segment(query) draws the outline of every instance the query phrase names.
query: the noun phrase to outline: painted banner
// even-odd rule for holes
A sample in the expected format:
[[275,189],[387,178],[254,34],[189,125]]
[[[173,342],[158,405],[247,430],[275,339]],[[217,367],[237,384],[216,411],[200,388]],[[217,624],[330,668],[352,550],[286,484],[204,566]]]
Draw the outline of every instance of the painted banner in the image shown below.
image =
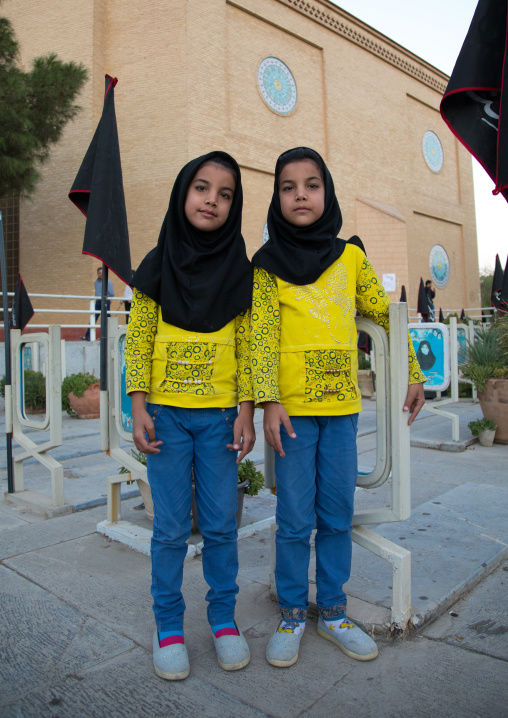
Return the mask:
[[440,391],[447,389],[450,383],[450,372],[449,329],[446,325],[436,322],[429,323],[409,324],[409,331],[415,352],[421,368],[426,377],[425,390]]

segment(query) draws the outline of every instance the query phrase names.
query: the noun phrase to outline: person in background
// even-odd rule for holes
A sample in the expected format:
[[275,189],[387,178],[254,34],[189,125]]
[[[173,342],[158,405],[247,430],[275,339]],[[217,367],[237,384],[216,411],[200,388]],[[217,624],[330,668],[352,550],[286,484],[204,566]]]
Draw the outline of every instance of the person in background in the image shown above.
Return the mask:
[[432,286],[431,279],[425,281],[425,291],[427,295],[427,299],[429,307],[429,316],[427,321],[431,322],[435,320],[435,310],[433,301],[436,293]]
[[[122,297],[122,302],[120,302],[119,307],[120,308],[123,301],[124,308],[127,313],[126,318],[126,325],[129,321],[129,314],[131,307],[133,295],[133,290],[130,285],[126,284],[123,296]],[[133,269],[132,274],[131,281],[134,276],[135,272]]]
[[[103,270],[101,266],[97,268],[97,278],[94,282],[94,291],[95,297],[99,297],[95,303],[95,324],[100,315],[101,307],[102,279],[102,274]],[[114,290],[112,282],[109,278],[108,281],[106,307],[109,318],[110,305],[111,303],[109,298],[114,296]],[[90,341],[90,327],[88,327],[85,336],[81,337],[82,340]]]

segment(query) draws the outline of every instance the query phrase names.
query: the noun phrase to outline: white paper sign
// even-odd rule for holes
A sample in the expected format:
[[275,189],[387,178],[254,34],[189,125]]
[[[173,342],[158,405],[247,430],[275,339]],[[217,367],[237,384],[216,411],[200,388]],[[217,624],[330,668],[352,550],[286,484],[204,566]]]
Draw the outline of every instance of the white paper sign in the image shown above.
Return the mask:
[[385,291],[390,292],[396,292],[396,274],[392,273],[382,274],[382,283]]

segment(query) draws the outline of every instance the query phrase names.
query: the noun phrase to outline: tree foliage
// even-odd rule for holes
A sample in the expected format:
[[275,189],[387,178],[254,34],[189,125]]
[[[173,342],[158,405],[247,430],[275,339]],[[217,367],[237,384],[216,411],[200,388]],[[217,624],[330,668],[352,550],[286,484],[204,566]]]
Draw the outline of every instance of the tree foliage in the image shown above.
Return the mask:
[[482,269],[480,273],[481,304],[482,307],[491,307],[491,294],[493,278],[493,270]]
[[19,66],[19,48],[11,23],[6,17],[0,17],[0,197],[13,196],[30,196],[34,191],[40,175],[39,168],[49,157],[51,146],[58,141],[67,122],[75,117],[81,108],[74,102],[88,76],[88,72],[83,65],[59,60],[55,54],[34,58],[30,72],[24,72]]

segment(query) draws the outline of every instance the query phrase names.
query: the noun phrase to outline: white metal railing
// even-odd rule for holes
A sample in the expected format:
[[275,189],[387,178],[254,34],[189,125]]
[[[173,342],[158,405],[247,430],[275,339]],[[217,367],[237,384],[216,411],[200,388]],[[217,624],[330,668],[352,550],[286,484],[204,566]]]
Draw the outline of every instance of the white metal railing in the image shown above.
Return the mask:
[[[49,470],[51,477],[53,507],[64,507],[63,465],[46,452],[62,445],[61,356],[60,326],[49,326],[49,333],[32,334],[21,336],[21,330],[11,330],[12,378],[12,391],[9,402],[6,395],[5,409],[6,417],[6,432],[12,430],[13,440],[24,450],[13,456],[13,477],[14,493],[20,496],[24,490],[23,466],[26,459],[33,458]],[[26,344],[40,344],[44,347],[47,360],[46,387],[46,410],[39,420],[28,416],[25,406],[24,385],[23,351]],[[49,441],[37,444],[28,437],[23,429],[49,431]],[[44,505],[43,499],[35,497],[37,505]]]
[[[89,295],[73,295],[30,293],[29,297],[31,300],[35,298],[62,300],[64,304],[70,300],[88,300],[88,309],[83,309],[69,308],[68,306],[56,307],[57,308],[34,307],[34,314],[36,315],[30,323],[30,328],[35,329],[47,328],[49,323],[36,323],[37,315],[46,314],[79,315],[88,315],[88,323],[76,323],[60,324],[60,328],[90,329],[90,337],[91,341],[95,341],[96,337],[96,325],[95,320],[100,311],[95,309],[95,305],[96,301],[100,300],[100,297]],[[112,310],[111,308],[107,314],[114,316],[127,316],[128,312],[123,309]],[[111,303],[116,301],[123,304],[125,300],[121,297],[108,297],[107,300]],[[13,297],[14,293],[9,291],[8,296]],[[0,306],[0,311],[3,317],[3,307]]]

